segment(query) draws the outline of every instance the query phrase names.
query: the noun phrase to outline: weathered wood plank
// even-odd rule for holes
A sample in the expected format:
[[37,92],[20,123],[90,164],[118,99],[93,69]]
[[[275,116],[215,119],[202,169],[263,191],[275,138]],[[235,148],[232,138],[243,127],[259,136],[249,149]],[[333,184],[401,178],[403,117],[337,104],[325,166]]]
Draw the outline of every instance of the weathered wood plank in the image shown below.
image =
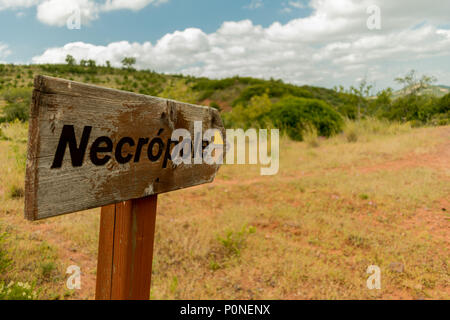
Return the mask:
[[[166,146],[174,129],[185,128],[194,136],[194,121],[202,121],[202,131],[212,128],[219,129],[224,136],[224,128],[219,114],[215,109],[158,98],[43,76],[36,76],[29,131],[26,182],[25,217],[31,220],[36,220],[111,204],[126,200],[135,199],[210,182],[214,179],[219,165],[196,164],[174,166],[167,158],[165,152],[155,161],[150,161],[148,154],[148,146],[154,138],[159,137]],[[74,166],[69,146],[65,146],[60,167],[55,166],[56,153],[64,131],[68,137],[71,129],[78,147],[86,152],[81,157],[81,166]],[[94,154],[100,160],[107,156],[112,158],[105,164],[101,165],[93,163],[91,154],[95,140],[101,137],[107,137],[112,143],[112,149]],[[124,163],[119,163],[115,154],[118,142],[124,138],[130,138],[134,144],[124,143],[119,155],[123,158],[132,155],[131,161]],[[137,157],[139,140],[142,139],[141,155]],[[84,150],[81,141],[85,134],[87,142]],[[102,141],[97,147],[107,147],[109,143]],[[153,155],[159,155],[156,146],[153,150]]]
[[112,281],[114,250],[114,237],[116,213],[116,204],[105,206],[101,209],[98,257],[97,269],[96,290],[96,300],[111,300]]

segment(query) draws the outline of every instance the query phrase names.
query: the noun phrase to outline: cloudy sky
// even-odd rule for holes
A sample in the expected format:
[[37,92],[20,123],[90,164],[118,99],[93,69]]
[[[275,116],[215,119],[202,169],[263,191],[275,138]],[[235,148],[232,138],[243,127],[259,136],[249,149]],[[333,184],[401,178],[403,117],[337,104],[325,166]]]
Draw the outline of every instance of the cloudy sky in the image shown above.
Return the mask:
[[[270,78],[281,78],[287,82],[332,87],[336,85],[355,85],[364,76],[379,89],[393,84],[393,79],[411,69],[436,76],[441,84],[450,85],[450,1],[444,0],[279,0],[12,0],[0,0],[0,61],[18,63],[51,63],[64,62],[66,54],[71,54],[77,59],[93,59],[102,64],[108,60],[117,67],[124,56],[137,57],[137,67],[169,73],[180,73],[219,78],[236,75]],[[80,16],[80,29],[74,28]]]

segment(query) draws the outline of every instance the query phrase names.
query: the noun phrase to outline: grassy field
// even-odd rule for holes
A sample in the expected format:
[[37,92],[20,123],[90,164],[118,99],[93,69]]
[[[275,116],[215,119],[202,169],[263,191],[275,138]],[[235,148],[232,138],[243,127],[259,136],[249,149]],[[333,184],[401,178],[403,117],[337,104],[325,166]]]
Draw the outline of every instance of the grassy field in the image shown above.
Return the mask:
[[[223,166],[214,183],[159,196],[151,299],[450,299],[449,259],[450,239],[450,127],[412,129],[407,125],[389,125],[368,121],[361,124],[347,123],[345,133],[327,140],[309,136],[305,142],[282,141],[280,149],[280,173],[274,177],[261,177],[257,166]],[[27,124],[17,123],[0,125],[0,283],[27,283],[39,299],[92,299],[94,295],[99,223],[99,209],[32,223],[23,219],[23,194]],[[82,290],[67,290],[65,269],[71,265],[78,265],[82,272]],[[367,290],[367,267],[374,264],[381,268],[382,290]]]

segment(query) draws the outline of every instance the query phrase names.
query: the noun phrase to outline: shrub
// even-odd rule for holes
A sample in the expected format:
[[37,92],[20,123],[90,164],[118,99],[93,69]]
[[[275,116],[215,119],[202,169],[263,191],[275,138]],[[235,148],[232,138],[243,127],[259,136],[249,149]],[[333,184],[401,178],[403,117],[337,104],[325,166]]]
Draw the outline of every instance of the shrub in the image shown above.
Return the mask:
[[245,106],[251,101],[252,97],[256,96],[260,96],[264,94],[268,94],[269,98],[281,98],[288,95],[298,97],[311,98],[313,97],[310,91],[304,88],[296,86],[283,83],[279,81],[272,81],[250,86],[244,90],[242,92],[238,98],[233,102],[233,107],[241,104]]
[[446,114],[450,113],[450,93],[441,98],[438,104],[438,110],[436,110],[440,113]]
[[203,78],[198,80],[196,84],[193,86],[193,90],[200,91],[205,91],[212,92],[216,90],[223,90],[228,88],[234,85],[238,80],[238,78],[229,78],[218,80],[213,80],[205,78]]
[[228,128],[241,128],[245,129],[252,128],[265,128],[270,127],[272,122],[269,117],[271,108],[272,108],[272,103],[267,94],[267,92],[261,96],[255,96],[251,98],[250,103],[246,106],[239,104],[238,106],[234,107],[232,111],[223,115],[224,124]]
[[236,232],[231,230],[227,231],[225,237],[218,236],[217,239],[222,245],[226,251],[227,255],[235,256],[239,257],[241,253],[242,248],[245,247],[248,235],[255,233],[256,229],[252,226],[248,227],[244,226],[240,231]]
[[37,294],[34,290],[34,286],[27,283],[17,282],[11,282],[6,286],[4,282],[0,281],[0,300],[32,300],[37,298]]
[[166,86],[164,90],[158,94],[160,97],[170,99],[176,100],[187,103],[196,103],[197,99],[197,95],[190,86],[186,84],[185,80],[174,80]]
[[276,127],[285,132],[292,140],[303,141],[305,132],[309,126],[315,128],[320,136],[329,137],[341,131],[343,127],[343,120],[339,113],[326,103],[326,102],[314,99],[309,99],[293,97],[285,97],[273,106],[271,111],[270,116]]
[[411,121],[415,121],[419,122],[423,124],[429,121],[435,114],[439,113],[439,106],[440,100],[432,96],[426,95],[420,95],[415,96],[410,94],[406,96],[398,98],[393,102],[391,107],[387,110],[382,113],[381,116],[389,120],[394,121],[400,121],[404,122]]
[[3,110],[4,116],[3,121],[11,122],[17,119],[21,121],[27,121],[29,117],[29,111],[31,100],[31,90],[26,88],[22,88],[18,89],[13,89],[9,90],[4,94],[4,98],[7,103]]

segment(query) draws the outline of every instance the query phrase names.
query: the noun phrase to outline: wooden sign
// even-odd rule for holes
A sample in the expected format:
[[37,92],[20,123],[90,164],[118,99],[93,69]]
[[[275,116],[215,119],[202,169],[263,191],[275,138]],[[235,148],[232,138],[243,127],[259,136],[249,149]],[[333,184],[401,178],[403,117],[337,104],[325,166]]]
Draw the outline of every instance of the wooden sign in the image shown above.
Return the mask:
[[43,76],[36,76],[29,125],[29,133],[26,178],[25,217],[30,220],[37,220],[59,215],[144,197],[210,182],[212,182],[220,166],[216,164],[174,164],[171,159],[171,150],[174,145],[171,139],[173,130],[182,128],[188,130],[194,138],[194,122],[201,121],[202,131],[212,128],[220,130],[224,137],[224,128],[218,111],[212,108],[199,106],[111,89]]

